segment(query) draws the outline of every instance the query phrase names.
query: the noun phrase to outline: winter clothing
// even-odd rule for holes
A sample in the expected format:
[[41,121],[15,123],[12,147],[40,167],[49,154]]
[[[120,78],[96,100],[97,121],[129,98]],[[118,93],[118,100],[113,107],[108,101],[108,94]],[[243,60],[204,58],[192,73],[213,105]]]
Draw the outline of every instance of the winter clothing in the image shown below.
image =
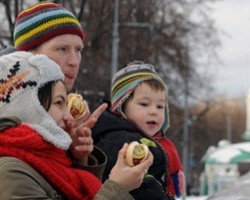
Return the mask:
[[[130,142],[133,140],[129,140],[127,135],[125,139],[123,136],[124,135],[134,134],[139,132],[142,136],[144,135],[142,132],[135,129],[128,129],[129,125],[125,125],[131,123],[123,111],[126,100],[131,96],[138,85],[144,82],[151,80],[156,80],[165,90],[167,96],[168,89],[164,82],[161,78],[157,73],[152,65],[140,62],[135,62],[130,64],[124,68],[118,71],[114,76],[112,81],[111,98],[112,103],[110,110],[115,114],[110,113],[106,112],[98,121],[104,120],[98,124],[103,124],[102,131],[98,131],[100,136],[96,139],[94,137],[95,144],[101,148],[109,151],[107,146],[106,148],[104,144],[108,145],[109,139],[112,143],[112,137],[114,141],[126,142]],[[164,166],[166,171],[168,172],[167,179],[169,184],[165,185],[166,193],[171,197],[180,196],[184,194],[185,188],[185,181],[181,165],[176,148],[171,141],[165,138],[165,132],[169,126],[169,118],[168,105],[166,100],[165,113],[165,121],[159,133],[154,133],[158,136],[152,138],[156,139],[157,149],[162,149],[163,148],[168,158],[167,163],[168,164]],[[154,154],[154,163],[152,167],[150,168],[154,169],[154,165],[156,162],[162,162],[163,157],[160,157]],[[111,128],[104,128],[104,123],[106,127],[109,119],[113,119],[113,122],[108,123],[112,123]],[[119,115],[120,119],[116,119],[114,114]],[[159,176],[153,174],[159,181]],[[108,153],[108,158],[115,155],[110,155],[110,157]],[[148,189],[142,190],[140,191],[148,191]],[[162,172],[161,170],[157,169],[158,172]],[[113,146],[114,144],[109,146]]]
[[[50,81],[63,80],[64,76],[57,64],[43,55],[34,55],[28,52],[15,52],[0,57],[0,175],[0,199],[54,199],[91,200],[95,198],[100,200],[115,199],[133,199],[129,194],[112,181],[108,181],[103,186],[97,176],[101,174],[105,165],[106,158],[100,150],[96,149],[92,152],[99,154],[89,156],[89,166],[84,167],[77,163],[72,162],[67,152],[72,141],[69,135],[61,128],[56,123],[50,115],[45,111],[38,98],[38,90]],[[88,171],[86,169],[92,170],[96,176]]]
[[[142,64],[132,64],[120,70],[116,73],[115,74],[112,80],[111,97],[111,110],[119,114],[124,118],[126,119],[127,118],[125,114],[123,113],[122,106],[123,104],[139,84],[145,81],[150,80],[156,80],[160,82],[165,88],[166,94],[167,96],[167,87],[161,78],[157,73],[152,65],[144,63]],[[166,103],[166,109],[165,123],[163,124],[162,131],[166,131],[169,125],[169,119],[168,106]]]
[[104,171],[103,180],[106,180],[112,168],[115,164],[119,150],[121,149],[124,143],[129,143],[133,141],[137,141],[141,142],[146,140],[152,153],[154,157],[154,161],[153,165],[149,168],[148,175],[144,179],[141,187],[131,192],[131,194],[134,198],[139,200],[142,199],[152,200],[159,199],[168,199],[165,193],[165,189],[167,184],[166,179],[168,172],[166,171],[168,163],[166,156],[163,150],[156,141],[154,141],[149,138],[138,129],[136,125],[129,121],[123,119],[111,112],[110,112],[108,108],[100,117],[95,125],[92,130],[92,135],[95,145],[104,151],[108,158],[107,165]]
[[[104,183],[100,191],[95,195],[101,184],[99,180],[95,176],[88,172],[84,166],[77,166],[80,168],[72,168],[73,164],[66,155],[64,151],[57,148],[53,145],[44,141],[36,132],[26,125],[19,125],[15,118],[9,121],[6,119],[4,120],[0,119],[0,128],[2,131],[0,135],[0,157],[0,171],[0,194],[2,200],[7,200],[17,198],[23,198],[26,196],[30,199],[70,199],[74,200],[79,199],[98,199],[102,200],[111,199],[122,199],[126,200],[133,199],[129,194],[112,181],[109,180]],[[99,168],[99,172],[103,170],[105,163],[96,163],[95,165],[87,167],[89,169],[95,170]],[[100,150],[96,149],[92,156],[96,158],[105,157]],[[6,129],[7,126],[13,126],[8,128]],[[2,130],[4,126],[6,130]],[[78,192],[82,190],[82,194]]]
[[14,157],[21,160],[25,162],[31,166],[43,176],[46,180],[50,182],[57,191],[65,195],[66,198],[70,199],[93,199],[95,195],[100,188],[101,184],[99,180],[93,175],[89,172],[85,170],[72,169],[72,164],[70,160],[65,153],[65,151],[60,149],[56,147],[50,143],[45,142],[41,136],[36,132],[26,125],[18,125],[17,127],[9,128],[1,132],[0,137],[0,155],[5,156]]
[[179,197],[185,195],[185,178],[180,160],[175,145],[167,138],[163,137],[159,134],[153,137],[153,138],[160,143],[163,148],[167,154],[169,159],[169,173],[168,180],[169,184],[167,188],[167,193],[172,196],[174,197],[175,196]]
[[[22,161],[18,159],[11,157],[0,157],[0,175],[1,173],[0,179],[1,185],[0,183],[1,200],[7,200],[20,198],[29,195],[28,199],[48,199],[55,200],[66,199],[51,186],[48,181],[43,178],[36,170],[29,165]],[[96,195],[94,199],[97,200],[108,200],[113,199],[130,200],[134,200],[131,196],[118,185],[114,182],[108,179],[102,186],[98,193]]]
[[[71,168],[76,164],[72,163],[66,155],[65,152],[46,142],[33,130],[26,125],[20,125],[20,121],[16,118],[0,118],[0,173],[0,194],[1,200],[7,200],[19,198],[40,199],[79,199],[78,195],[82,195],[77,192],[76,188],[84,185],[88,187],[80,189],[79,191],[84,191],[88,190],[87,194],[94,196],[94,199],[99,200],[117,199],[130,200],[134,199],[130,195],[119,186],[111,180],[107,180],[96,195],[95,194],[95,190],[99,188],[101,183],[90,173],[83,169],[88,169],[93,173],[100,174],[105,167],[106,157],[101,150],[95,148],[90,158],[93,158],[92,163],[95,163],[91,166],[78,166],[78,168]],[[65,190],[67,195],[62,195],[61,190]],[[85,196],[80,198],[85,200]],[[53,181],[55,185],[51,184]],[[82,175],[83,177],[79,179]],[[93,199],[93,197],[88,198]]]
[[79,36],[83,41],[84,37],[84,33],[78,20],[71,12],[65,9],[58,4],[47,2],[37,3],[36,5],[21,12],[17,17],[15,26],[14,31],[14,41],[15,47],[19,50],[29,51],[35,48],[41,44],[57,36],[64,34],[74,34]]
[[60,67],[53,61],[49,59],[44,55],[34,55],[28,52],[15,52],[1,57],[0,58],[0,117],[8,117],[14,115],[24,123],[29,123],[31,127],[35,129],[47,141],[51,142],[56,146],[65,150],[67,150],[71,142],[71,138],[64,130],[59,127],[45,109],[41,105],[37,95],[39,90],[45,83],[56,80],[64,80],[64,75],[61,71]]

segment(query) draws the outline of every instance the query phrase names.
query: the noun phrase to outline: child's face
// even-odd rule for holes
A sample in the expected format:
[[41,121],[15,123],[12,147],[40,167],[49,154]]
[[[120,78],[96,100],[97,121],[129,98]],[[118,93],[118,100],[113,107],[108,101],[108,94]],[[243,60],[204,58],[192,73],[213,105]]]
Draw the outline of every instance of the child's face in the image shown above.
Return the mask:
[[73,119],[72,115],[71,115],[67,106],[67,93],[65,85],[60,81],[57,81],[53,89],[52,94],[52,99],[50,107],[48,111],[48,112],[55,121],[56,122],[58,126],[65,130],[67,129],[66,122]]
[[138,85],[134,92],[134,95],[132,99],[129,99],[124,109],[124,112],[128,119],[129,119],[136,123],[137,126],[144,131],[147,135],[152,136],[158,132],[161,129],[165,119],[165,111],[166,99],[166,95],[165,91],[157,90],[157,91],[152,89],[149,85],[145,83],[140,83],[142,84]]

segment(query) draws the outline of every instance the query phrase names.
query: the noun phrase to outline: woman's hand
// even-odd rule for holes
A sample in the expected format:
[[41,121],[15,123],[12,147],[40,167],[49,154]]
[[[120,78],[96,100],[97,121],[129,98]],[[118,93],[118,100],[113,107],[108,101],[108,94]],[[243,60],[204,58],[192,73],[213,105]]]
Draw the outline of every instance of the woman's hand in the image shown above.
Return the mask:
[[104,103],[101,105],[91,114],[87,103],[84,99],[83,104],[84,102],[84,113],[82,117],[78,119],[73,121],[73,128],[75,128],[81,126],[85,126],[89,125],[93,126],[88,128],[91,128],[95,125],[91,123],[87,123],[93,119],[97,120],[95,122],[97,121],[100,116],[105,110],[107,108],[107,104],[105,103]]
[[90,155],[93,150],[94,146],[93,144],[93,140],[91,136],[91,132],[90,128],[82,126],[79,126],[71,131],[70,134],[72,141],[70,148],[71,154],[75,160],[76,160],[82,164],[85,165],[87,165],[88,160],[88,156]]
[[93,140],[91,136],[91,129],[95,124],[99,117],[105,110],[107,108],[107,104],[105,103],[100,106],[90,115],[89,109],[86,103],[85,107],[85,115],[80,119],[76,121],[66,123],[69,128],[68,132],[72,139],[72,143],[70,147],[71,154],[73,157],[75,159],[86,165],[87,163],[88,157],[91,153],[92,152],[94,147],[93,144]]
[[123,148],[119,151],[118,158],[116,163],[114,167],[113,167],[109,176],[110,179],[118,184],[128,192],[137,188],[140,187],[141,184],[145,175],[152,164],[153,162],[153,156],[151,152],[150,151],[149,155],[146,160],[145,160],[139,164],[133,167],[126,165],[125,158],[125,154],[128,147],[128,144],[124,144]]

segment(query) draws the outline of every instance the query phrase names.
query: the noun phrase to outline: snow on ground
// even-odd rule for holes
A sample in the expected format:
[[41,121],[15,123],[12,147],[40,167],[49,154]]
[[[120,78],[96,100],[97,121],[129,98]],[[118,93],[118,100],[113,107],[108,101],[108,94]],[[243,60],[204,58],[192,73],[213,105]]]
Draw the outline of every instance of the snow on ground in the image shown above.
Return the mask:
[[207,196],[188,196],[184,199],[187,200],[206,200]]
[[184,198],[178,198],[175,200],[206,200],[207,196],[188,196]]
[[[225,163],[236,163],[237,161],[241,159],[242,160],[246,159],[249,157],[250,149],[250,142],[243,142],[241,143],[229,144],[224,147],[221,147],[214,150],[208,157],[207,163],[208,162]],[[237,159],[238,156],[238,160]],[[235,162],[234,161],[235,159]]]

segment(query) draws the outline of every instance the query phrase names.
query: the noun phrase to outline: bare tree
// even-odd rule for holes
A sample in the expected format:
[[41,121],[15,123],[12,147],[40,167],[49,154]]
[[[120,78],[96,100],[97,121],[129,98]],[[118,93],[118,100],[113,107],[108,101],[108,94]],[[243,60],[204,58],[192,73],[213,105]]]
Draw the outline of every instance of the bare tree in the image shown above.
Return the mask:
[[[203,84],[202,80],[196,68],[197,62],[195,57],[213,52],[218,43],[212,21],[209,17],[207,2],[211,2],[208,0],[166,0],[120,0],[119,17],[120,42],[119,47],[119,64],[118,69],[122,67],[129,62],[135,60],[142,60],[156,65],[157,69],[165,78],[170,90],[170,96],[175,102],[183,92],[184,88],[184,77],[188,77],[189,91],[190,95],[194,89],[196,90],[202,88]],[[85,48],[82,65],[76,84],[76,89],[88,95],[94,94],[96,97],[96,93],[108,97],[111,78],[111,49],[113,22],[114,0],[96,0],[92,1],[82,0],[54,0],[53,2],[59,3],[72,11],[81,22],[86,33]],[[12,39],[14,23],[16,17],[20,10],[33,4],[39,1],[11,0],[0,1],[5,9],[5,18],[8,22],[8,27],[1,37],[2,48],[6,48],[6,38],[8,44],[12,44]],[[92,95],[87,97],[93,103]],[[194,15],[199,16],[194,19]],[[139,26],[143,24],[147,26]]]
[[[182,143],[183,121],[183,107],[182,102],[184,93],[188,95],[194,107],[190,108],[189,120],[191,120],[190,133],[190,142],[192,151],[196,153],[190,155],[197,161],[205,150],[203,140],[207,141],[207,145],[218,141],[226,131],[224,127],[219,126],[225,118],[215,114],[213,117],[208,117],[211,109],[214,108],[214,102],[210,99],[206,97],[200,98],[200,94],[207,93],[211,89],[209,83],[212,77],[202,75],[197,67],[201,65],[199,58],[205,58],[208,60],[212,57],[216,58],[216,48],[219,44],[216,30],[213,21],[210,17],[210,4],[214,0],[119,0],[119,66],[116,67],[120,69],[128,63],[134,60],[142,60],[154,64],[163,77],[167,84],[169,89],[169,99],[171,118],[171,126],[167,134],[175,142],[181,154]],[[75,86],[76,90],[84,95],[85,99],[89,101],[91,110],[95,108],[102,97],[109,98],[110,92],[111,72],[112,35],[114,15],[114,0],[55,0],[51,2],[59,3],[73,12],[79,20],[85,32],[85,46],[80,71]],[[13,45],[12,38],[15,19],[20,11],[40,1],[38,0],[0,0],[1,10],[4,14],[1,18],[0,48],[4,48],[9,45]],[[234,131],[239,132],[242,130],[242,124],[237,124]],[[242,119],[242,112],[235,111],[234,116],[239,115]],[[239,139],[233,138],[235,141]]]

